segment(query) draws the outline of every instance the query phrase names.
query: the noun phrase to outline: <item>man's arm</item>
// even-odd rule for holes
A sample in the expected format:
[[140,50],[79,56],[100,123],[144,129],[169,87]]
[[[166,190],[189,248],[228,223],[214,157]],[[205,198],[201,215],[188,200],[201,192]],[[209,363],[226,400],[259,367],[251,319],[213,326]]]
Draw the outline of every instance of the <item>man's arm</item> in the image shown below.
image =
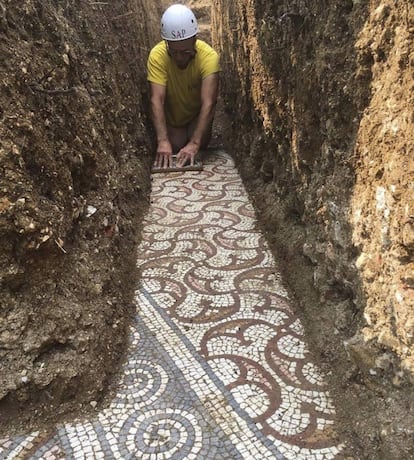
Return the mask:
[[199,145],[200,146],[202,141],[206,134],[214,117],[215,109],[217,101],[219,86],[219,73],[214,73],[203,79],[201,89],[201,108],[196,127],[190,141]]
[[157,149],[155,162],[155,166],[160,167],[172,167],[172,147],[168,137],[167,127],[164,108],[166,93],[166,87],[162,85],[150,82],[151,92],[151,109],[153,122],[157,138]]
[[196,126],[194,131],[187,145],[181,149],[177,156],[177,166],[183,165],[190,159],[190,164],[194,164],[194,159],[207,135],[214,117],[215,110],[219,91],[219,73],[214,73],[203,79],[201,89],[201,107]]

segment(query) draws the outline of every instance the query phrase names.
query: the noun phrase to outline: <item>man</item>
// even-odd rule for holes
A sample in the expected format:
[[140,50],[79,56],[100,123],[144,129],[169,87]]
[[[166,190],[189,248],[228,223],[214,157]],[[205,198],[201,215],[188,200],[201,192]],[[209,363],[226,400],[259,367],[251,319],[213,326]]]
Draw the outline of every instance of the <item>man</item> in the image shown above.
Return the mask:
[[219,55],[205,42],[197,38],[198,24],[193,12],[187,7],[181,4],[175,4],[166,9],[161,19],[161,36],[163,40],[151,50],[148,60],[147,68],[151,91],[151,111],[157,138],[157,146],[155,167],[172,167],[172,153],[177,154],[177,166],[181,167],[187,164],[193,165],[195,157],[201,148],[205,148],[210,140],[219,84]]

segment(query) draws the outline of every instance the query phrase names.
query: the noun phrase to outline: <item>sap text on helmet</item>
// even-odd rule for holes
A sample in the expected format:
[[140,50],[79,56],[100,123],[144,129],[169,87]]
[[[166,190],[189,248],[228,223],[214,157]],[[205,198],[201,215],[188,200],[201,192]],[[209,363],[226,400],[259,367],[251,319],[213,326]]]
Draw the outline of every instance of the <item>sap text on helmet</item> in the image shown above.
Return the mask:
[[161,36],[164,40],[171,41],[181,41],[195,36],[198,32],[198,26],[196,18],[193,12],[187,6],[180,4],[175,4],[166,9],[161,19]]

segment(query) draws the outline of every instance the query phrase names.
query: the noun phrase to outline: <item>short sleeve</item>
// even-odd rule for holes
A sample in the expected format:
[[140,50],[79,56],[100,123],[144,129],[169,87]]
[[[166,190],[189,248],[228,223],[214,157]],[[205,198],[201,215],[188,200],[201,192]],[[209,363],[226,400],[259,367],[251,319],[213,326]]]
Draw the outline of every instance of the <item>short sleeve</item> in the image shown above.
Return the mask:
[[148,58],[147,65],[147,80],[151,82],[159,84],[165,86],[167,85],[167,70],[162,54],[158,48],[156,47],[151,50]]
[[220,71],[220,65],[218,53],[214,50],[210,49],[212,50],[210,51],[204,55],[201,64],[201,77],[204,78],[214,73],[216,73]]

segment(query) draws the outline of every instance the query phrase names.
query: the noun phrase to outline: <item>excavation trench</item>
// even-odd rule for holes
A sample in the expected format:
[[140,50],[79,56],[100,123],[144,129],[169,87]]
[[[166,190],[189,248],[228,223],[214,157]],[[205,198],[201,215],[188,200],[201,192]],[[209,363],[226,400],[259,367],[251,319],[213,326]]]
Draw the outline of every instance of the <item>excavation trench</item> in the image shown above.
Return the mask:
[[[334,0],[327,9],[317,1],[217,1],[188,1],[200,19],[203,38],[208,39],[211,6],[212,42],[220,52],[222,64],[221,96],[212,144],[223,146],[234,158],[254,204],[263,229],[285,275],[298,317],[302,319],[315,360],[328,374],[344,436],[356,458],[408,458],[412,457],[413,293],[414,210],[413,205],[413,6],[407,2]],[[133,311],[133,292],[140,275],[135,268],[136,252],[149,203],[150,171],[153,155],[145,64],[150,47],[158,40],[158,18],[166,2],[123,0],[114,3],[29,1],[20,6],[8,1],[0,3],[1,92],[0,97],[0,263],[0,421],[2,432],[35,427],[87,411],[91,401],[104,404],[124,357],[126,333]]]

